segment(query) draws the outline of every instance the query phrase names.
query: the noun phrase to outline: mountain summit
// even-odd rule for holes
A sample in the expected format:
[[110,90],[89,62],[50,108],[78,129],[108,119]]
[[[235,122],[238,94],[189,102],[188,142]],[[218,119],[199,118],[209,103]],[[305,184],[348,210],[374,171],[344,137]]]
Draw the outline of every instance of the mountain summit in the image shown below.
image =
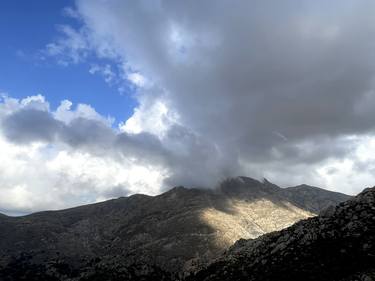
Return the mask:
[[[267,181],[262,182],[246,177],[238,177],[225,180],[217,189],[189,189],[182,187],[176,187],[158,196],[135,195],[65,210],[42,212],[20,217],[12,217],[0,216],[0,277],[5,275],[10,276],[7,280],[15,280],[12,275],[32,280],[56,280],[84,280],[103,271],[104,280],[107,274],[119,274],[128,278],[146,276],[156,279],[169,278],[177,273],[194,271],[202,267],[232,245],[239,239],[252,239],[264,234],[285,228],[302,219],[312,217],[330,205],[334,205],[349,198],[349,196],[309,186],[302,186],[283,189]],[[39,275],[33,275],[36,267]],[[18,268],[13,272],[8,272],[13,268]]]

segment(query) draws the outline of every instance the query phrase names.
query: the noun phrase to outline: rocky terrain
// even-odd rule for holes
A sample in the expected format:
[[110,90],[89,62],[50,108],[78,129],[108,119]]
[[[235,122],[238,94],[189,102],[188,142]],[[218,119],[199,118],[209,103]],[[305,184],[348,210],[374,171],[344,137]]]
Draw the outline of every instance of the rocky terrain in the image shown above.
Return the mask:
[[325,190],[317,187],[309,186],[304,184],[298,186],[285,188],[280,190],[286,198],[297,206],[300,206],[305,209],[309,211],[314,213],[318,213],[322,210],[329,206],[333,206],[337,204],[337,202],[341,202],[345,201],[349,199],[347,195],[341,193],[335,192],[325,192]]
[[211,280],[255,280],[259,281],[268,280],[333,280],[357,280],[368,281],[375,280],[375,188],[369,188],[353,199],[340,204],[335,207],[330,207],[323,211],[320,216],[303,220],[284,230],[267,234],[257,239],[246,240],[242,239],[235,243],[224,255],[196,274],[187,279],[196,281]]
[[20,217],[0,216],[0,280],[173,280],[204,267],[211,260],[216,257],[239,239],[255,238],[266,233],[285,228],[300,220],[314,216],[322,209],[346,200],[349,196],[307,186],[302,186],[283,189],[267,181],[261,182],[244,177],[225,180],[217,189],[209,190],[178,187],[158,196],[135,195],[90,205],[65,210],[42,212]]

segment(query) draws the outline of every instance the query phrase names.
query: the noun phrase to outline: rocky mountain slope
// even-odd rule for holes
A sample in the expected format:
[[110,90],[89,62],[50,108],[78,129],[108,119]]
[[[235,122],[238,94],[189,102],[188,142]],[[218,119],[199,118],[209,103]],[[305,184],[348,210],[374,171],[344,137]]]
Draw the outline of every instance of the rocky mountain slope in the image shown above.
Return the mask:
[[309,186],[304,184],[298,186],[285,188],[280,190],[287,199],[292,202],[296,205],[308,210],[309,211],[314,213],[318,213],[322,210],[331,205],[336,205],[338,201],[341,202],[348,200],[348,196],[344,194],[336,192],[325,192],[325,190],[317,187]]
[[322,212],[320,216],[301,221],[284,230],[267,234],[257,239],[251,240],[239,240],[221,257],[207,267],[188,279],[197,281],[210,280],[255,280],[259,281],[268,280],[328,280],[332,281],[357,280],[370,281],[375,279],[375,188],[365,190],[359,195],[353,199],[340,204],[336,207],[331,207]]
[[[283,189],[267,181],[261,182],[244,177],[225,180],[221,186],[214,190],[175,188],[158,196],[135,195],[90,205],[59,211],[42,212],[22,217],[12,217],[0,216],[0,277],[10,279],[17,274],[27,276],[26,280],[102,280],[111,276],[110,280],[132,280],[136,276],[145,280],[168,280],[178,273],[191,271],[201,267],[241,238],[255,238],[263,234],[290,226],[297,221],[313,216],[319,211],[331,204],[335,204],[350,197],[309,186]],[[94,279],[98,276],[108,276],[101,279]]]

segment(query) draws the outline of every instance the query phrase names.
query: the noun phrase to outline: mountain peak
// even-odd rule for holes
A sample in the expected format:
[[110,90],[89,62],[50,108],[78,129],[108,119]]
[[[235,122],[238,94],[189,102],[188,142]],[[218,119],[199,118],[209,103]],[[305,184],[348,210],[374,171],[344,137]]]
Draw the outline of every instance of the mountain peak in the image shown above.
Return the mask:
[[183,186],[176,186],[163,193],[160,195],[158,196],[171,196],[173,197],[186,195],[192,189],[189,189]]
[[179,193],[180,192],[184,192],[189,189],[185,188],[187,187],[181,186],[176,186],[174,187],[168,191],[173,192]]
[[271,183],[267,180],[263,180],[263,183],[257,180],[252,178],[243,176],[233,178],[229,178],[221,182],[218,188],[220,191],[229,196],[241,197],[246,196],[259,197],[273,195],[277,193],[280,187]]

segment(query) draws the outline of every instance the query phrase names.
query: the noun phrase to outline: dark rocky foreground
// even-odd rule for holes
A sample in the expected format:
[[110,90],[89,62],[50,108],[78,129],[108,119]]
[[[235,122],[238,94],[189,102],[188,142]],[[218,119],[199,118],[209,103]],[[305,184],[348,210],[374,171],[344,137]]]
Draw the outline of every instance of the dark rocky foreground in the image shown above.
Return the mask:
[[[349,196],[305,185],[283,189],[267,181],[261,182],[249,178],[241,177],[227,180],[216,190],[190,189],[178,187],[158,196],[137,195],[61,211],[43,212],[17,218],[4,216],[0,216],[0,280],[68,280],[72,281],[83,280],[177,280],[192,272],[201,268],[240,238],[254,238],[271,231],[278,230],[311,216],[330,205],[347,200]],[[215,268],[215,264],[200,272],[196,278],[211,280],[204,274]],[[222,263],[216,271],[221,281],[220,268],[227,262],[224,257]],[[230,253],[240,245],[246,242],[239,242]],[[244,264],[250,261],[244,260]]]
[[265,235],[257,239],[249,240],[240,240],[221,257],[207,267],[188,279],[197,281],[210,280],[254,280],[258,281],[269,280],[331,280],[352,281],[357,280],[368,281],[375,280],[375,187],[364,190],[360,195],[353,199],[326,210],[319,216],[301,221],[286,229]]

